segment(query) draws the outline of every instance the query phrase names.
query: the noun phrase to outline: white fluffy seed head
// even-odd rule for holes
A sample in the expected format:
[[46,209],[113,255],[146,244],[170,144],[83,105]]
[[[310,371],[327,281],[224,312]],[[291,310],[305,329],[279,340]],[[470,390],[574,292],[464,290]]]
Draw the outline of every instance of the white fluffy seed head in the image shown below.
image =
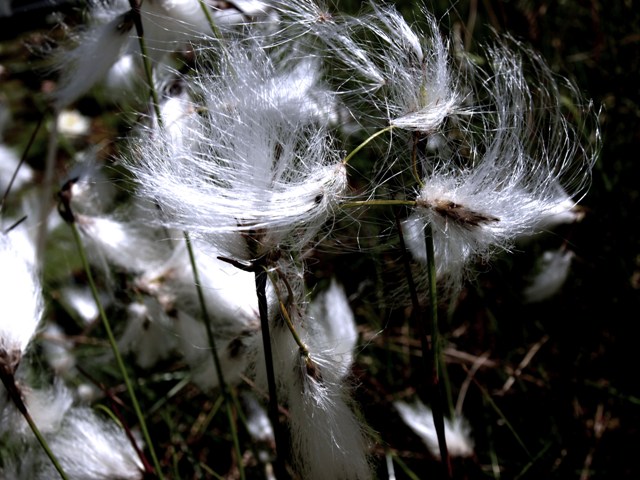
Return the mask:
[[[177,148],[165,130],[151,129],[134,141],[133,152],[139,160],[130,164],[139,182],[141,194],[160,205],[167,224],[203,235],[215,234],[222,248],[243,243],[236,234],[251,236],[259,248],[254,252],[228,252],[237,258],[252,259],[280,245],[294,244],[299,246],[309,241],[336,207],[347,187],[346,167],[342,164],[328,132],[318,121],[318,112],[314,105],[318,81],[306,77],[318,74],[304,61],[304,69],[291,59],[285,62],[269,58],[258,44],[229,45],[220,74],[204,73],[189,82],[194,88],[193,95],[202,98],[201,115],[181,132],[184,148]],[[296,94],[283,93],[281,81],[292,83],[286,92],[302,86],[305,90]],[[220,234],[232,234],[232,241]]]
[[44,307],[39,279],[32,260],[24,257],[16,246],[10,232],[9,234],[0,233],[0,263],[2,267],[0,273],[0,303],[5,311],[0,317],[0,361],[11,370],[15,371],[20,360],[26,351],[32,338],[35,334],[42,316]]
[[[432,455],[439,458],[440,454],[439,445],[431,409],[418,400],[412,404],[400,401],[393,403],[405,423],[418,435],[425,444]],[[456,415],[453,419],[444,418],[445,433],[445,437],[449,454],[454,457],[467,457],[473,455],[474,451],[474,443],[470,436],[471,430],[469,425],[465,418],[460,415]]]
[[[88,408],[76,407],[71,410],[65,418],[62,427],[55,435],[51,435],[48,440],[50,448],[68,477],[72,479],[79,479],[108,480],[116,478],[124,480],[138,480],[142,478],[143,466],[134,449],[124,432],[112,422],[103,420]],[[43,461],[40,475],[36,478],[55,478],[56,472],[50,461]]]
[[[279,400],[285,404],[289,412],[289,424],[294,466],[301,478],[316,480],[328,478],[355,480],[372,478],[368,458],[368,439],[365,426],[360,423],[350,396],[350,388],[346,380],[351,368],[356,337],[353,317],[342,289],[335,282],[330,288],[315,298],[308,307],[300,299],[288,308],[288,313],[299,337],[308,350],[308,358],[301,350],[282,320],[275,313],[271,323],[271,335],[274,367]],[[261,346],[256,347],[256,383],[262,387],[266,384]],[[338,338],[343,332],[346,338]]]
[[[588,183],[591,169],[596,157],[599,140],[595,139],[595,148],[587,146],[562,113],[558,82],[541,59],[516,43],[506,41],[488,50],[491,72],[475,72],[481,80],[474,95],[475,101],[483,103],[483,108],[466,117],[456,117],[456,135],[450,138],[447,151],[452,153],[446,161],[439,157],[442,150],[425,154],[420,164],[427,171],[416,199],[416,208],[405,224],[406,243],[417,258],[425,260],[424,233],[427,224],[433,229],[436,263],[439,273],[448,275],[449,287],[458,289],[472,259],[487,260],[495,251],[509,250],[518,238],[535,233],[567,209],[568,201],[574,205]],[[585,119],[594,115],[588,105],[585,110]]]
[[380,44],[376,62],[380,66],[385,88],[381,89],[381,110],[385,110],[390,124],[401,129],[425,133],[430,133],[438,129],[444,120],[459,108],[462,100],[462,95],[457,87],[452,70],[448,46],[440,33],[435,17],[423,10],[423,22],[426,27],[424,32],[410,26],[402,16],[392,7],[381,6],[374,3],[374,12],[362,20],[363,26],[372,32]]
[[[193,382],[204,391],[210,391],[220,386],[220,381],[214,361],[209,342],[206,327],[202,322],[183,312],[179,312],[175,322],[175,330],[179,347],[191,369]],[[240,382],[242,374],[247,370],[250,360],[249,350],[254,348],[259,333],[256,325],[252,328],[248,328],[237,333],[215,331],[215,343],[218,356],[225,383],[233,385]]]
[[[65,415],[72,405],[73,397],[70,391],[60,381],[51,387],[40,389],[34,389],[20,382],[19,386],[24,403],[28,411],[41,433],[50,434],[58,431]],[[8,438],[20,438],[24,440],[28,438],[32,432],[23,415],[9,399],[4,387],[0,386],[0,433]]]
[[91,13],[92,20],[91,24],[75,32],[74,46],[60,50],[54,59],[55,69],[60,72],[59,85],[54,94],[54,103],[57,109],[61,109],[77,99],[105,78],[106,74],[122,53],[129,41],[129,35],[133,25],[131,17],[126,13],[126,9],[113,9],[108,13],[107,7],[101,7],[96,3]]
[[140,301],[129,304],[127,308],[127,325],[118,340],[118,346],[122,353],[131,352],[134,356],[137,364],[144,369],[150,368],[160,360],[168,357],[174,352],[177,342],[172,322],[158,301],[150,297],[145,297]]
[[545,251],[536,266],[536,273],[530,277],[529,282],[523,292],[525,302],[540,302],[550,298],[558,293],[568,278],[572,260],[575,255],[573,251],[564,249]]
[[310,304],[308,309],[309,327],[313,334],[313,345],[316,351],[322,351],[333,359],[338,378],[345,378],[350,372],[358,336],[354,315],[342,286],[333,278],[328,289],[318,294]]

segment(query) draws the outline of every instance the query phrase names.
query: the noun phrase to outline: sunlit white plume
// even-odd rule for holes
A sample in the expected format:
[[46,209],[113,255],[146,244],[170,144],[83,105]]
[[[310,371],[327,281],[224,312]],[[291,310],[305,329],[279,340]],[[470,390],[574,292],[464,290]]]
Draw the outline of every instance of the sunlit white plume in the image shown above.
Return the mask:
[[[482,75],[481,89],[476,91],[476,100],[484,106],[466,120],[457,117],[459,128],[452,147],[453,157],[445,161],[434,154],[427,154],[418,165],[426,170],[417,197],[414,211],[404,224],[405,235],[411,252],[420,260],[426,261],[424,236],[426,224],[431,224],[438,272],[454,288],[458,288],[471,259],[486,259],[496,252],[510,249],[517,238],[534,233],[566,205],[568,200],[581,194],[588,181],[597,148],[587,148],[562,114],[559,86],[548,68],[538,56],[513,42],[509,46],[506,42],[487,51],[492,72]],[[583,114],[587,118],[594,114],[588,106]],[[576,92],[570,91],[578,101]]]
[[0,368],[5,369],[11,373],[15,372],[20,360],[26,351],[37,329],[43,313],[44,306],[42,298],[40,282],[32,258],[28,258],[23,255],[24,250],[14,244],[13,232],[5,233],[0,232],[0,263],[2,267],[0,271],[0,304],[4,307],[4,312],[0,317]]
[[[71,393],[60,381],[51,387],[36,389],[19,382],[20,392],[26,407],[34,422],[43,434],[56,433],[60,428],[64,417],[71,407],[74,398]],[[0,386],[0,432],[4,436],[11,437],[18,434],[23,440],[31,438],[32,432],[22,414],[9,399],[4,387]]]
[[[301,478],[312,480],[330,478],[352,480],[372,478],[368,459],[368,444],[365,426],[361,424],[353,409],[347,377],[350,371],[355,340],[353,316],[342,288],[333,283],[328,291],[318,296],[309,307],[314,316],[305,315],[303,321],[298,309],[301,305],[289,306],[290,317],[301,340],[308,350],[308,356],[302,352],[287,328],[277,320],[272,323],[272,341],[275,373],[279,400],[284,403],[289,412],[289,424],[294,466]],[[256,371],[258,385],[264,385],[264,372]],[[337,338],[341,331],[347,334],[345,338]]]
[[[175,330],[179,347],[191,369],[193,382],[205,391],[209,391],[220,386],[220,382],[209,343],[205,323],[184,312],[178,312],[175,321]],[[241,379],[241,374],[245,373],[252,358],[248,353],[254,346],[259,338],[258,324],[254,324],[242,329],[240,325],[224,328],[214,327],[216,349],[225,383],[230,384],[237,384]]]
[[430,133],[438,128],[447,116],[458,110],[463,99],[463,93],[456,83],[452,69],[448,43],[441,36],[436,18],[426,11],[422,11],[422,22],[426,27],[424,32],[408,24],[401,14],[392,7],[384,6],[373,3],[374,12],[361,18],[361,26],[372,35],[376,43],[371,54],[379,69],[384,82],[380,90],[373,98],[391,125],[402,129],[426,133]]
[[[145,78],[141,58],[140,44],[134,21],[135,17],[127,0],[113,0],[106,2],[92,0],[89,4],[88,23],[72,32],[74,39],[71,46],[60,49],[55,62],[55,68],[60,71],[59,87],[54,95],[56,108],[61,108],[74,101],[95,85],[109,77],[108,83],[118,87],[135,85]],[[140,2],[140,12],[146,53],[152,64],[158,64],[173,52],[185,49],[188,42],[200,40],[212,34],[212,28],[198,0],[156,0]],[[254,16],[267,16],[270,10],[263,2],[249,2],[236,2],[216,8],[207,7],[215,23],[219,25],[232,25],[244,23]],[[138,77],[134,81],[129,77]]]
[[[69,479],[78,480],[110,480],[115,478],[125,480],[138,480],[142,478],[143,466],[135,450],[123,430],[111,421],[103,420],[89,408],[75,407],[69,411],[64,420],[60,430],[48,438],[49,446]],[[57,473],[49,460],[43,458],[38,475],[34,478],[41,479],[55,478]]]
[[127,308],[127,324],[118,341],[118,345],[121,352],[126,353],[130,352],[135,356],[136,362],[141,368],[150,368],[158,361],[168,357],[174,352],[177,342],[172,320],[167,315],[163,307],[155,298],[145,297],[140,301],[129,304]]
[[[162,207],[164,223],[201,235],[212,234],[209,238],[224,254],[240,259],[252,259],[279,246],[304,244],[317,233],[322,224],[332,213],[346,188],[346,169],[332,143],[332,138],[319,120],[315,102],[328,94],[318,80],[306,77],[318,74],[306,60],[298,61],[294,58],[270,58],[258,43],[246,42],[229,44],[215,74],[206,72],[189,81],[194,97],[202,99],[198,121],[181,130],[184,148],[177,151],[171,131],[151,128],[134,141],[130,166],[137,177],[140,193]],[[251,252],[240,233],[251,238],[256,251]]]

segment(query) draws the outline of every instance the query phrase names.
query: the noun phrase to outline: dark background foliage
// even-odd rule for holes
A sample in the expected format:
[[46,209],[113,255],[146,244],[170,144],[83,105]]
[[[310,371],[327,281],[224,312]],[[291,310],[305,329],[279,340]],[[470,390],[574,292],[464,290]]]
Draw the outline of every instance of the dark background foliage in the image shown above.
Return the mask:
[[[476,373],[465,396],[463,412],[472,425],[477,455],[454,464],[455,478],[498,478],[492,466],[500,466],[500,478],[614,479],[639,477],[640,471],[636,457],[640,443],[640,384],[638,380],[635,326],[640,310],[640,243],[636,230],[640,222],[638,199],[640,174],[640,7],[634,0],[601,1],[463,0],[455,2],[426,1],[426,7],[442,19],[443,31],[458,35],[471,53],[494,33],[509,33],[539,51],[556,73],[571,78],[602,111],[600,116],[603,144],[588,193],[580,204],[587,210],[583,222],[558,229],[536,243],[520,247],[513,255],[498,259],[464,290],[455,310],[441,309],[441,329],[447,342],[447,367],[454,402],[475,360],[486,353],[488,360]],[[322,267],[312,270],[316,282],[335,274],[348,287],[363,335],[363,344],[355,370],[357,400],[379,440],[375,455],[381,478],[385,478],[384,451],[390,451],[406,468],[396,464],[396,478],[443,478],[438,461],[431,457],[418,438],[402,423],[390,404],[393,399],[420,396],[419,344],[407,323],[408,310],[378,301],[387,267],[402,260],[397,250],[337,255],[332,251],[319,253]],[[3,138],[7,144],[24,146],[43,108],[42,95],[51,85],[42,60],[42,48],[61,34],[48,16],[48,8],[37,8],[0,19],[0,99],[8,105],[13,119]],[[532,262],[546,248],[566,243],[577,253],[569,278],[559,295],[543,303],[526,305],[521,302],[521,290]],[[102,118],[99,103],[84,101],[78,107],[93,119],[92,144],[119,136],[117,122],[109,117]],[[194,451],[185,460],[198,462],[217,446],[186,435],[173,437],[174,445],[161,445],[167,452],[188,446]],[[193,392],[178,399],[176,409],[185,409],[198,402],[205,412],[212,407],[199,393]],[[42,168],[46,138],[37,141],[27,161],[36,168]],[[420,16],[414,1],[395,2],[407,17]],[[339,2],[339,9],[358,10],[359,2]],[[501,391],[512,373],[516,382],[505,391]],[[535,354],[519,369],[527,354]]]

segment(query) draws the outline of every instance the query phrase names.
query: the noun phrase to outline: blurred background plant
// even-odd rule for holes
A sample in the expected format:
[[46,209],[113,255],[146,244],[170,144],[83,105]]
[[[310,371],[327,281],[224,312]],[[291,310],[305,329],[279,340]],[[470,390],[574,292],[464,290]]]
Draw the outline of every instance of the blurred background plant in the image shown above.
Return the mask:
[[[464,412],[473,447],[454,459],[454,478],[636,478],[640,471],[633,457],[640,442],[640,385],[633,370],[635,343],[631,328],[640,306],[640,241],[634,231],[639,222],[637,180],[640,174],[636,150],[640,142],[640,9],[630,0],[605,5],[595,1],[532,2],[528,0],[433,2],[424,2],[447,33],[457,38],[472,56],[494,31],[511,34],[541,53],[554,72],[572,79],[587,97],[603,107],[600,117],[603,145],[587,196],[580,202],[582,219],[520,244],[513,254],[496,257],[475,280],[466,283],[454,308],[442,308],[440,313],[451,405]],[[389,273],[402,271],[402,258],[394,247],[373,244],[395,220],[389,208],[372,209],[360,222],[361,245],[343,243],[314,251],[307,280],[309,285],[323,285],[335,276],[345,287],[361,335],[354,366],[355,397],[377,440],[373,455],[377,478],[442,478],[438,456],[404,421],[395,402],[413,399],[420,384],[420,343],[407,326],[408,309],[381,297],[390,283]],[[137,387],[160,461],[169,478],[236,478],[228,426],[219,401],[191,383],[182,363],[170,358],[149,376],[134,360],[127,363],[133,375],[142,381]],[[20,156],[45,109],[44,95],[54,90],[58,76],[49,70],[46,51],[62,41],[66,32],[59,27],[60,14],[69,26],[82,21],[80,4],[62,1],[58,8],[19,9],[0,8],[0,89],[2,141]],[[114,366],[104,362],[104,340],[90,300],[85,311],[68,305],[79,302],[69,284],[83,286],[87,279],[70,236],[61,234],[50,237],[43,283],[47,304],[46,319],[66,333],[60,341],[48,328],[40,336],[29,361],[43,365],[47,349],[63,347],[69,338],[82,372],[75,380],[99,398],[98,404],[136,422],[129,406],[118,403],[124,387]],[[98,164],[113,165],[101,173],[122,181],[120,167],[112,163],[131,128],[132,117],[98,94],[80,97],[60,121],[60,148],[56,162],[62,174],[79,152],[92,151]],[[40,129],[25,161],[36,183],[44,174],[48,141],[46,129]],[[263,478],[256,444],[242,428],[239,434],[249,478]],[[399,1],[394,4],[409,20],[421,16],[414,2]],[[358,12],[360,3],[346,1],[336,4],[337,11]],[[103,202],[112,195],[116,203],[129,193],[120,187],[114,193],[99,192]],[[364,172],[373,161],[360,156],[354,169]],[[2,164],[1,192],[11,174]],[[537,287],[535,278],[546,270],[549,279]],[[124,315],[114,309],[111,316]]]

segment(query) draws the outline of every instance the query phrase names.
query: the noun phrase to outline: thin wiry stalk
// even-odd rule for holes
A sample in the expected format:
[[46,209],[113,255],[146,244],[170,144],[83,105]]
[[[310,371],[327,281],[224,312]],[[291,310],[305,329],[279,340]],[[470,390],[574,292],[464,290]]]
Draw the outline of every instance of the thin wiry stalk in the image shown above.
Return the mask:
[[0,371],[0,378],[13,403],[20,412],[28,424],[42,448],[63,480],[68,480],[68,478],[54,454],[50,448],[46,440],[39,430],[28,411],[22,399],[21,395],[15,382],[15,377],[11,372]]
[[431,335],[432,343],[429,347],[426,331],[421,312],[416,286],[410,266],[398,213],[396,215],[396,222],[401,251],[404,261],[405,273],[412,302],[411,318],[416,328],[421,341],[422,354],[424,370],[427,377],[427,384],[432,402],[432,410],[441,457],[445,465],[448,477],[452,479],[452,467],[446,443],[443,410],[441,401],[439,367],[441,351],[438,332],[437,319],[437,305],[436,274],[432,233],[430,225],[425,228],[425,241],[427,252],[429,279],[429,292],[430,306],[428,314],[431,326]]
[[211,325],[211,322],[203,292],[198,269],[189,233],[185,231],[183,233],[191,265],[199,302],[203,317],[209,343],[219,383],[226,406],[226,411],[233,440],[234,448],[239,470],[240,478],[244,480],[245,476],[237,429],[234,418],[232,408],[232,399],[229,391],[229,387],[225,380]]
[[350,161],[353,156],[354,156],[371,141],[377,137],[389,131],[393,130],[394,126],[391,125],[376,132],[363,141],[362,143],[355,148],[343,159],[342,163],[345,165]]
[[80,234],[74,221],[69,221],[68,223],[72,231],[78,250],[83,268],[86,274],[90,289],[94,300],[98,309],[101,320],[104,327],[118,367],[122,375],[135,412],[139,422],[143,437],[148,447],[156,473],[161,480],[164,479],[142,411],[139,404],[125,365],[118,348],[117,342],[111,328],[110,323],[102,306],[86,255]]
[[412,149],[412,173],[416,181],[421,188],[425,185],[420,174],[418,170],[418,145],[419,139],[417,134],[414,134],[413,144]]
[[[270,276],[270,279],[276,291],[281,313],[284,320],[288,328],[302,355],[306,358],[308,358],[310,354],[307,345],[302,341],[295,328],[284,303],[281,299],[282,298],[279,290],[277,286],[277,280]],[[290,286],[288,286],[288,287],[290,291]],[[291,294],[291,290],[289,293]]]
[[506,427],[510,430],[515,439],[524,451],[529,457],[529,458],[533,458],[530,452],[512,425],[501,410],[496,404],[487,390],[474,378],[473,381],[475,385],[479,388],[482,394],[484,399],[499,416],[504,423]]
[[284,441],[282,429],[279,420],[279,412],[272,350],[269,324],[268,309],[268,304],[266,294],[266,287],[268,278],[268,274],[266,270],[263,266],[258,265],[255,271],[255,281],[262,335],[269,396],[268,413],[273,426],[276,448],[276,455],[274,465],[277,478],[286,478],[286,471],[284,465]]
[[36,136],[42,124],[44,119],[44,115],[41,115],[39,118],[35,128],[34,129],[22,154],[19,162],[14,171],[0,202],[0,213],[2,213],[6,200],[9,194],[17,176],[20,169],[25,162],[30,149],[34,142]]
[[142,61],[149,86],[149,93],[152,99],[153,106],[157,119],[158,125],[162,128],[162,121],[158,94],[154,86],[152,67],[147,55],[146,44],[144,38],[144,34],[141,15],[140,12],[140,2],[137,0],[129,0],[130,5],[134,14],[133,17],[140,48]]
[[[232,435],[240,476],[244,480],[245,475],[237,430],[233,416],[232,407],[228,390],[228,386],[225,382],[219,357],[211,328],[211,323],[204,297],[192,246],[188,232],[183,232],[191,265],[200,306],[215,367],[219,382],[225,402],[227,415]],[[141,55],[152,101],[159,129],[163,129],[163,121],[157,92],[153,80],[152,67],[146,53],[146,46],[144,40],[143,28],[140,13],[140,6],[138,0],[130,0],[130,4],[134,12],[134,21],[139,40]],[[205,5],[200,2],[215,35],[219,37],[220,33],[213,22]]]
[[433,231],[430,223],[425,226],[425,243],[427,258],[427,265],[429,284],[429,298],[430,304],[428,312],[428,316],[431,326],[431,351],[425,350],[426,344],[426,336],[422,335],[423,358],[427,358],[431,353],[431,372],[432,408],[434,423],[439,446],[440,454],[446,470],[447,478],[453,478],[452,466],[446,443],[444,419],[440,386],[441,340],[439,334],[436,274],[435,253],[433,238]]
[[222,39],[222,35],[220,30],[214,22],[209,9],[206,5],[204,0],[199,0],[199,3],[202,10],[212,31],[213,35],[216,39],[220,40]]
[[47,218],[50,212],[51,206],[51,199],[53,191],[53,184],[55,173],[55,165],[58,147],[57,112],[54,112],[52,116],[47,147],[47,153],[45,161],[45,170],[41,200],[41,206],[37,239],[36,256],[39,264],[43,263],[43,259],[48,229],[48,225]]
[[[537,461],[541,459],[548,450],[553,446],[553,442],[550,441],[542,448],[534,458],[532,458],[530,462],[526,465],[524,467],[518,475],[514,477],[514,480],[519,480],[525,477],[529,470],[534,466]],[[580,478],[582,480],[588,478],[588,474],[586,477],[583,472]]]

